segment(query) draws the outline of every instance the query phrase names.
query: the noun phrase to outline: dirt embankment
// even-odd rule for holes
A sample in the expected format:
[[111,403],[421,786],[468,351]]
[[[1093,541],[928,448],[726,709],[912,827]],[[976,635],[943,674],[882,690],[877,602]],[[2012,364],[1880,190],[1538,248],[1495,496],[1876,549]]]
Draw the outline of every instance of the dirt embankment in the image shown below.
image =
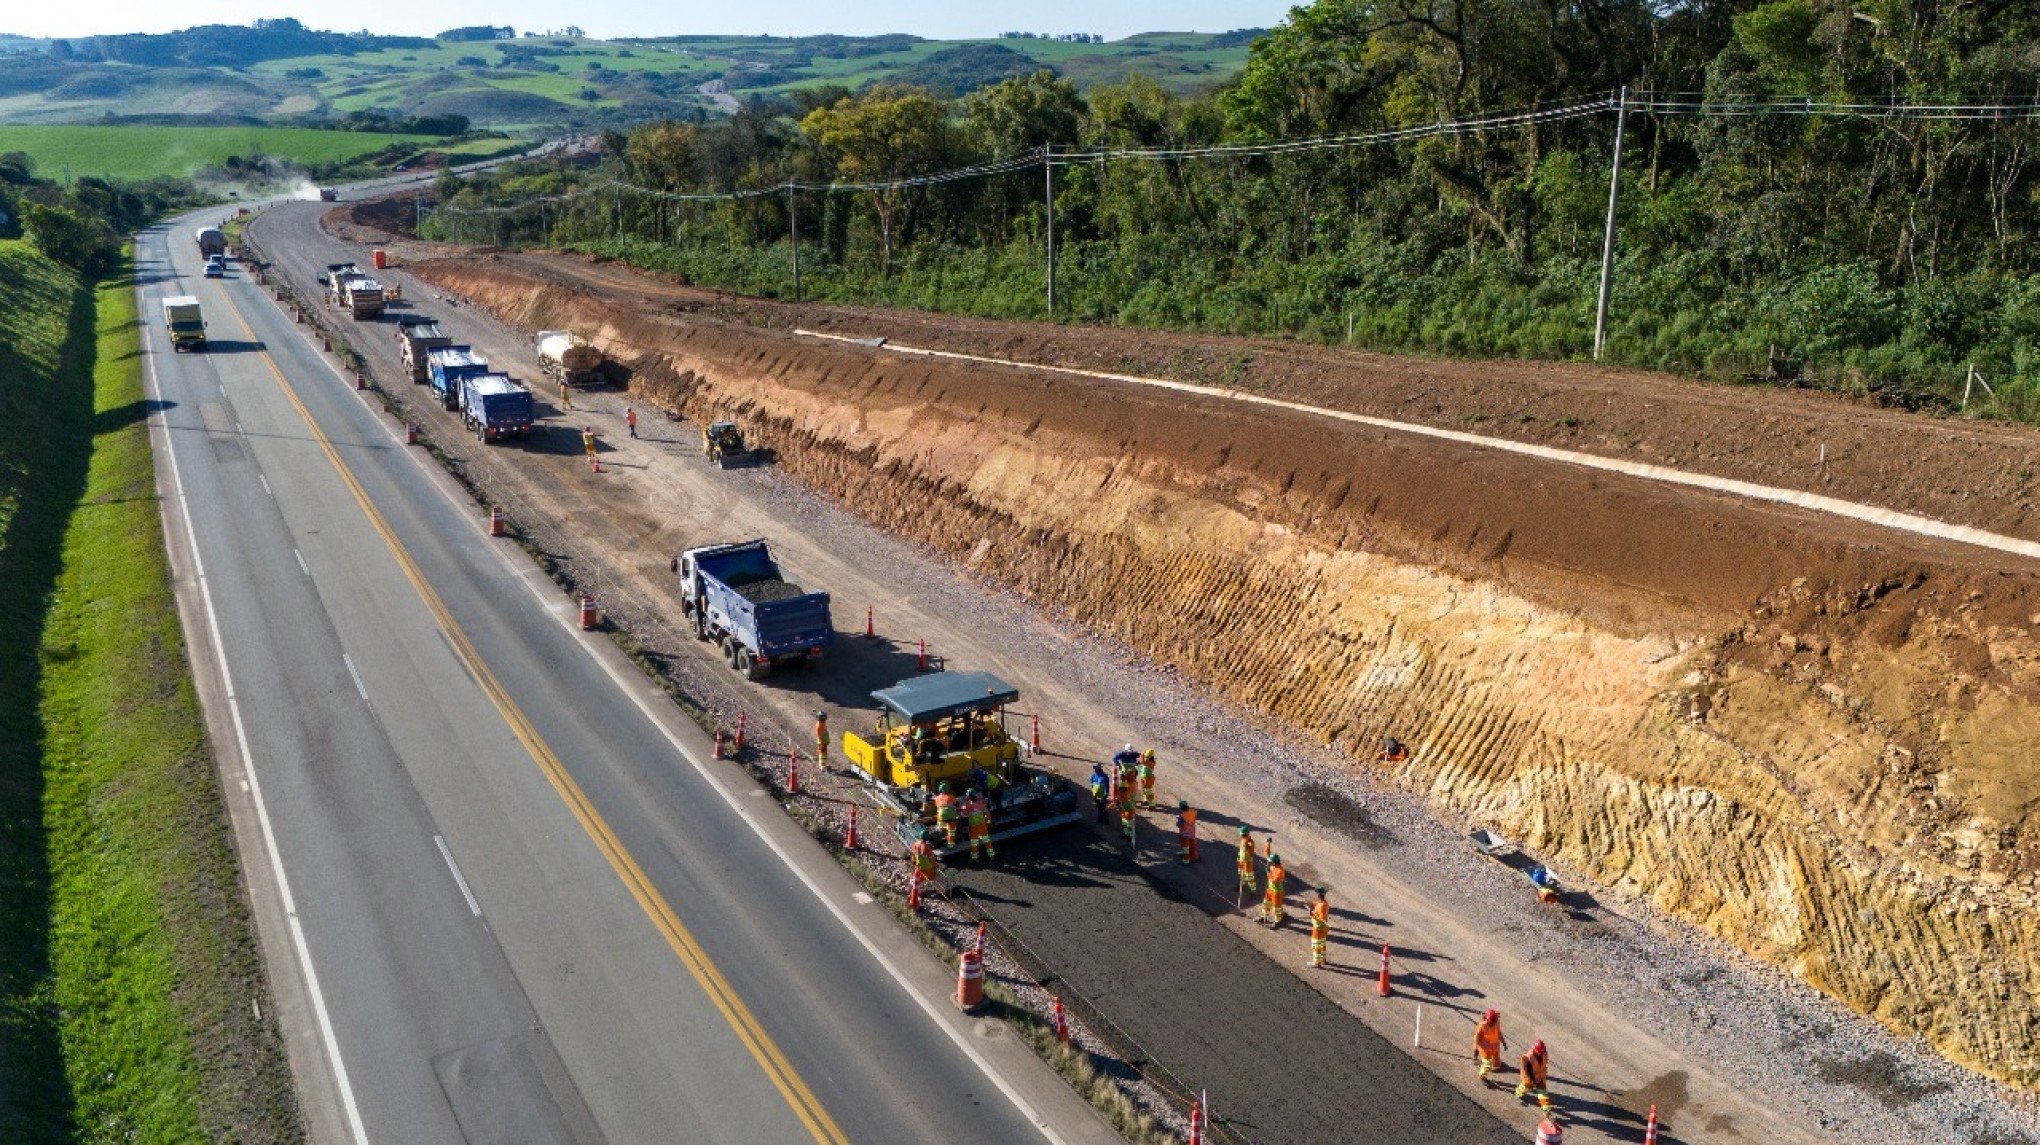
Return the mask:
[[2040,736],[2040,569],[2000,565],[1978,552],[1822,518],[1287,413],[1015,368],[964,366],[820,341],[682,305],[534,272],[532,261],[469,257],[417,266],[416,273],[521,325],[580,328],[636,371],[636,390],[697,420],[733,413],[794,472],[863,513],[1330,744],[1367,767],[1383,734],[1415,747],[1398,778],[1450,807],[1525,838],[1535,850],[1700,925],[1971,1066],[2031,1087],[2040,1085],[2040,822],[2031,813],[2040,783],[2030,752]]

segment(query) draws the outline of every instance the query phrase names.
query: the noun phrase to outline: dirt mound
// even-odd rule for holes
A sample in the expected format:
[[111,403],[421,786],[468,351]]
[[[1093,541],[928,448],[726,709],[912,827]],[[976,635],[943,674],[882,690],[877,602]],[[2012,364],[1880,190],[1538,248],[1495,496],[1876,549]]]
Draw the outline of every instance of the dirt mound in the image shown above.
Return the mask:
[[[543,274],[524,258],[472,257],[416,267],[419,275],[525,326],[581,329],[636,372],[633,389],[703,421],[732,413],[794,472],[863,513],[1344,751],[1364,767],[1385,733],[1414,746],[1400,779],[1623,891],[1691,920],[1972,1066],[2030,1085],[2040,1082],[2040,924],[2035,914],[2040,772],[2027,757],[2040,736],[2040,572],[1974,550],[1804,513],[1270,409],[1017,368],[964,365],[797,337],[779,320],[752,325],[756,304],[719,302],[653,284],[648,301],[620,288],[619,270],[576,262]],[[1896,447],[1876,465],[1933,471],[1942,447],[1908,457]],[[1830,403],[1824,425],[1880,415]],[[1773,464],[1752,452],[1738,477]],[[2024,431],[1962,430],[2015,442]]]

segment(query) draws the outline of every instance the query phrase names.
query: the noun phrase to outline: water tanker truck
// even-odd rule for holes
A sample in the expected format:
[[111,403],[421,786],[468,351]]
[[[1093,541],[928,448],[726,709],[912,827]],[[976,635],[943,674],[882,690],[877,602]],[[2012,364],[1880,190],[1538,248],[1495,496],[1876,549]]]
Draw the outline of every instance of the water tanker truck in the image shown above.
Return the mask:
[[677,555],[671,565],[681,579],[680,595],[683,613],[693,623],[698,638],[719,644],[729,666],[754,680],[763,678],[775,666],[801,664],[818,657],[834,636],[827,593],[810,593],[784,579],[764,539],[695,549]]
[[540,331],[535,340],[542,369],[564,387],[586,388],[600,385],[603,380],[601,368],[605,359],[601,351],[567,330]]
[[227,241],[224,232],[218,227],[207,226],[196,229],[196,240],[201,256],[209,259],[216,255],[223,256],[227,248]]

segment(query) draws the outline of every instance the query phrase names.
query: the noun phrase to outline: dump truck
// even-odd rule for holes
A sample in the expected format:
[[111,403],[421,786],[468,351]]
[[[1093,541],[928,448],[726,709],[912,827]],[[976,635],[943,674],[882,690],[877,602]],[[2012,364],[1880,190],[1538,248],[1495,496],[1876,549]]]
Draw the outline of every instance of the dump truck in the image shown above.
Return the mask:
[[203,350],[207,342],[200,303],[196,296],[166,296],[162,301],[165,324],[174,351]]
[[703,431],[703,454],[719,468],[726,469],[740,464],[749,459],[750,454],[740,430],[733,422],[719,421],[705,427]]
[[490,442],[527,435],[534,422],[534,404],[530,390],[507,375],[485,373],[463,377],[460,381],[462,421],[479,441]]
[[568,330],[540,331],[535,338],[541,366],[545,373],[564,387],[588,388],[601,385],[603,381],[602,368],[604,357],[601,351]]
[[196,242],[202,256],[208,258],[217,255],[224,255],[227,248],[227,241],[224,231],[217,227],[207,226],[196,229]]
[[842,753],[852,770],[895,815],[891,817],[905,844],[926,838],[939,858],[953,858],[968,848],[961,818],[954,842],[939,828],[936,799],[944,788],[959,801],[980,784],[989,804],[990,839],[994,844],[1080,821],[1079,801],[1075,787],[1058,775],[1024,764],[1021,742],[1010,729],[1008,707],[1019,699],[1018,690],[990,672],[946,671],[913,678],[870,694],[879,707],[870,737],[853,731],[842,736]]
[[442,347],[427,351],[428,370],[434,392],[446,410],[452,411],[460,409],[461,394],[460,383],[464,378],[490,373],[490,366],[486,358],[474,352],[469,346],[462,344]]
[[339,278],[339,305],[358,320],[377,319],[384,313],[386,302],[384,288],[379,281],[367,275],[359,273]]
[[698,638],[719,644],[728,665],[753,680],[762,679],[773,667],[803,664],[818,657],[834,637],[827,593],[810,593],[784,579],[764,539],[691,549],[673,558],[672,569],[679,575],[682,612],[693,624]]
[[452,339],[433,321],[421,317],[401,322],[396,337],[400,344],[401,357],[415,383],[430,382],[430,370],[427,354],[430,350],[451,345]]
[[327,187],[318,188],[318,196],[321,201],[332,202],[338,201],[339,195],[337,188]]

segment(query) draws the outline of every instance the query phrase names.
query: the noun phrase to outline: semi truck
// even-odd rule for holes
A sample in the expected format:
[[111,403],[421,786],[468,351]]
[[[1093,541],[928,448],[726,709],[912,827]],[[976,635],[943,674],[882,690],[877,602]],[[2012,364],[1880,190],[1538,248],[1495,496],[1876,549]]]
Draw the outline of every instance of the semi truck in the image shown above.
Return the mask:
[[218,227],[207,226],[196,229],[196,241],[201,255],[209,259],[216,255],[224,255],[227,248],[227,241],[224,232]]
[[511,437],[524,437],[534,423],[534,405],[531,391],[506,375],[485,373],[462,378],[460,382],[462,418],[465,425],[482,442],[492,442]]
[[773,667],[803,664],[819,657],[834,637],[827,593],[811,593],[784,579],[764,539],[690,549],[673,558],[672,569],[680,578],[681,607],[699,638],[720,645],[727,665],[753,680],[764,678]]
[[207,342],[200,304],[196,296],[166,296],[162,301],[165,324],[174,351],[203,350]]
[[601,369],[604,359],[601,351],[567,330],[540,331],[535,339],[542,370],[565,387],[591,387],[600,385],[603,380]]
[[454,411],[460,408],[461,394],[460,383],[464,378],[490,373],[490,366],[486,358],[474,352],[469,346],[462,344],[442,347],[427,351],[429,375],[435,393],[445,410]]
[[452,341],[436,323],[428,319],[417,318],[402,322],[397,333],[402,359],[415,383],[430,382],[430,370],[427,355],[430,350],[451,345]]

